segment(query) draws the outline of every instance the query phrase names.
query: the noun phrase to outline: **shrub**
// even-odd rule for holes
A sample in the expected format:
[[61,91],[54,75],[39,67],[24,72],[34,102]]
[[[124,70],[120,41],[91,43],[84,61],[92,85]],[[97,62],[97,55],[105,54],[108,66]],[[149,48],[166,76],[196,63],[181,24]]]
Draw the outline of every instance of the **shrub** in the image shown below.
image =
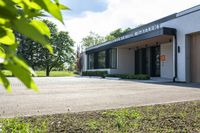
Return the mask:
[[147,75],[143,74],[135,74],[137,75],[133,74],[107,74],[106,77],[118,77],[122,79],[132,79],[143,80],[147,80],[151,78]]
[[106,72],[108,71],[84,71],[83,73],[82,71],[82,76],[100,76],[104,78],[108,73]]

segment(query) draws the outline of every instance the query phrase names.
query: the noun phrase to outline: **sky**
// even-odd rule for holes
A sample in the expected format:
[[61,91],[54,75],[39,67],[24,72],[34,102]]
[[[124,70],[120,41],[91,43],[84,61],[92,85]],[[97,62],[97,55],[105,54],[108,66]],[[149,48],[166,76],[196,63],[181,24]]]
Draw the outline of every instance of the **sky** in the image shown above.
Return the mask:
[[123,28],[123,29],[128,27],[133,28],[139,25],[147,23],[174,13],[177,13],[188,8],[195,6],[200,4],[200,0],[60,0],[60,4],[61,3],[68,6],[72,10],[62,12],[64,19],[65,26],[58,21],[53,18],[48,18],[55,23],[60,31],[68,31],[73,40],[79,45],[82,39],[88,35],[91,31],[96,33],[102,36],[104,36],[108,34],[112,31],[118,28]]

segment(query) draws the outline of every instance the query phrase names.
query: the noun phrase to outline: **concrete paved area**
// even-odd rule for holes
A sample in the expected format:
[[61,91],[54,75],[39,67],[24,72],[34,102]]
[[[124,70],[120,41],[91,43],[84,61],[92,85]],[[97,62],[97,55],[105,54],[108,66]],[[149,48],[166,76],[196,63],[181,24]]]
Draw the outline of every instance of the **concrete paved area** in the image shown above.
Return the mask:
[[61,77],[59,78],[36,78],[34,79],[37,83],[40,89],[40,93],[36,93],[31,90],[27,90],[17,79],[13,78],[8,79],[12,82],[13,90],[12,94],[7,94],[5,90],[0,85],[0,113],[1,117],[25,116],[36,115],[50,114],[72,112],[88,111],[119,108],[123,107],[138,106],[167,103],[184,101],[193,100],[200,100],[200,84],[184,84],[178,83],[174,84],[166,83],[159,84],[151,83],[144,83],[135,81],[115,80],[102,79],[92,78],[68,77]]

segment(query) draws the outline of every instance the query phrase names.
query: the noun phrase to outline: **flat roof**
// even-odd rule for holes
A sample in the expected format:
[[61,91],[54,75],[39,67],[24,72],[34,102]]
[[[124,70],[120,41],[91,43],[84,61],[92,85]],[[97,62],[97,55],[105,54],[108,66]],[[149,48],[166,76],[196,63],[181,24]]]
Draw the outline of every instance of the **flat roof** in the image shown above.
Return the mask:
[[131,37],[127,38],[123,38],[122,40],[113,42],[105,45],[101,45],[98,47],[96,47],[92,49],[86,51],[86,54],[92,53],[104,50],[115,47],[119,46],[133,42],[136,42],[149,39],[160,36],[165,35],[176,35],[176,29],[165,27],[161,27],[163,28],[160,28],[156,30],[154,30],[150,32],[146,32],[146,33]]

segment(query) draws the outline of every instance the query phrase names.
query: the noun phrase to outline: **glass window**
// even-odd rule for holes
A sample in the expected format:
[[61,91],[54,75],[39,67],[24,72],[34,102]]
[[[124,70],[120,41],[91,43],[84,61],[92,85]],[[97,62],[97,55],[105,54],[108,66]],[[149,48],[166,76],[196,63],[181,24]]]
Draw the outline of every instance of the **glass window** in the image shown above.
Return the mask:
[[106,68],[106,52],[104,51],[102,51],[98,53],[98,67],[99,69]]
[[88,57],[88,68],[90,69],[94,69],[94,54],[89,54]]
[[116,69],[117,67],[117,49],[116,48],[114,49],[110,49],[109,52],[109,68]]

